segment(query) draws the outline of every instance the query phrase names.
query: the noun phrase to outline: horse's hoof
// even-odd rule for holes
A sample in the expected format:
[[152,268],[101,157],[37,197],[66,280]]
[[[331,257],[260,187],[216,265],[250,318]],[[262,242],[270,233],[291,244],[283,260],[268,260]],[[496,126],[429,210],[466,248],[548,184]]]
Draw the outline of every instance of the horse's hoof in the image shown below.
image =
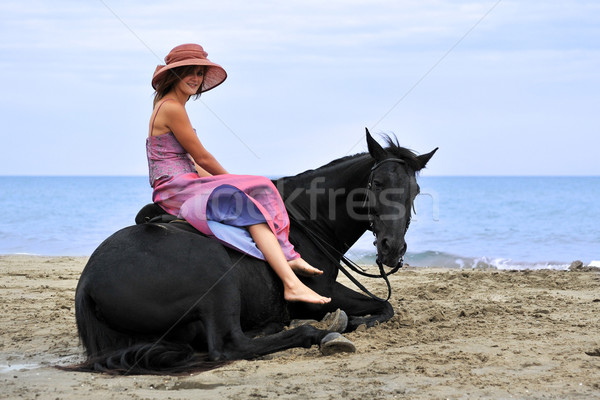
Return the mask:
[[346,330],[348,323],[348,316],[342,309],[338,309],[334,312],[327,313],[321,321],[311,320],[312,319],[298,320],[292,320],[286,329],[291,329],[296,328],[300,326],[306,325],[310,325],[318,329],[326,330],[331,332],[335,332],[342,333]]
[[321,322],[325,324],[326,328],[325,329],[331,332],[335,332],[342,333],[346,330],[348,323],[348,318],[346,313],[342,309],[338,309],[334,312],[331,312],[325,315]]
[[297,320],[292,320],[286,328],[287,329],[292,329],[297,328],[304,325],[310,325],[316,327],[319,322],[319,321],[314,320],[310,319],[295,319]]
[[339,333],[335,332],[332,332],[328,334],[321,340],[320,349],[323,355],[327,356],[333,354],[347,352],[345,353],[355,352],[356,349],[353,343]]

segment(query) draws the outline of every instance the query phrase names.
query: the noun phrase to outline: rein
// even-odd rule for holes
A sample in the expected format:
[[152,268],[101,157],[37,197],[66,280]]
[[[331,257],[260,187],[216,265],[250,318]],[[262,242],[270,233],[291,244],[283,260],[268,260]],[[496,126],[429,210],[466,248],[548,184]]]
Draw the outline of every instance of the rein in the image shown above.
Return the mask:
[[[312,231],[302,223],[289,209],[288,214],[291,220],[296,224],[320,250],[324,254],[337,265],[338,269],[360,289],[370,297],[375,300],[383,302],[387,302],[391,297],[392,291],[388,276],[397,272],[403,265],[403,258],[401,258],[397,265],[387,273],[384,271],[384,267],[377,254],[376,263],[379,269],[379,275],[366,273],[360,266],[336,249],[324,239]],[[383,299],[373,294],[362,284],[345,268],[340,263],[340,261],[353,271],[363,276],[371,278],[383,278],[387,286],[388,292],[387,298]],[[388,162],[395,162],[405,164],[404,160],[397,158],[389,158],[375,163],[371,169],[367,186],[367,195],[371,188],[374,171],[382,164]],[[370,205],[367,205],[368,196],[362,206],[367,207],[369,223],[372,231],[373,224]],[[329,250],[333,250],[338,255],[339,259],[332,254]],[[328,250],[325,246],[329,246]]]
[[[333,262],[341,272],[345,274],[355,285],[370,297],[378,301],[385,302],[389,300],[391,296],[391,285],[383,269],[383,265],[379,262],[378,263],[380,270],[381,276],[368,274],[360,270],[360,268],[357,264],[350,260],[340,252],[332,246],[324,239],[312,231],[303,224],[288,210],[288,214],[291,221],[297,225],[329,260]],[[340,260],[354,271],[366,276],[377,278],[383,278],[387,285],[388,291],[388,295],[386,299],[381,298],[373,294],[363,285],[346,269],[340,264]],[[326,245],[331,248],[341,258],[338,259],[324,246]],[[396,267],[390,274],[397,271]]]
[[[374,164],[371,170],[368,181],[367,186],[365,199],[363,203],[363,208],[367,208],[367,212],[369,223],[369,227],[376,238],[377,234],[374,230],[374,219],[371,212],[371,207],[368,196],[371,191],[373,180],[374,172],[381,164],[388,162],[394,162],[402,164],[406,164],[404,160],[397,158],[388,158]],[[379,267],[381,276],[369,274],[363,272],[352,268],[356,272],[364,276],[376,278],[383,277],[383,266],[379,258],[379,253],[376,259],[376,263]],[[404,260],[402,256],[396,267],[386,274],[385,278],[390,275],[398,271],[403,265]],[[409,225],[411,216],[409,212],[407,227],[406,225],[405,235]]]

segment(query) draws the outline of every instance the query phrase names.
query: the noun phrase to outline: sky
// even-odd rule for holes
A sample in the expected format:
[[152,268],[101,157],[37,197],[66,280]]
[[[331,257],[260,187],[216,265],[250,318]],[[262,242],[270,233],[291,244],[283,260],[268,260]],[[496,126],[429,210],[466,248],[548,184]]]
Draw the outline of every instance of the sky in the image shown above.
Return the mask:
[[216,1],[3,0],[0,6],[0,115],[3,127],[0,175],[147,175],[145,145],[153,95],[150,81],[155,68],[172,48],[183,43],[200,43],[210,59],[226,68],[229,78],[219,87],[187,103],[188,114],[202,142],[229,172],[238,174],[291,175],[326,164],[334,159],[366,150],[365,127],[375,135],[392,133],[402,145],[422,154],[440,148],[423,173],[431,176],[466,175],[600,175],[600,3],[596,1],[524,1],[364,0]]

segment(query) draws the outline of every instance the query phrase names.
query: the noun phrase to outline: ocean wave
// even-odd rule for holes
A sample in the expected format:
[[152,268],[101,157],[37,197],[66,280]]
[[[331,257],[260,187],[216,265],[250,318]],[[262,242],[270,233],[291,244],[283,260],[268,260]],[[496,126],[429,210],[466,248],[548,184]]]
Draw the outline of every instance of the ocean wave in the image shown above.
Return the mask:
[[[525,262],[504,258],[476,257],[469,257],[438,251],[426,251],[417,253],[407,253],[405,257],[405,264],[415,267],[436,267],[453,268],[476,269],[518,270],[538,270],[543,269],[564,270],[568,270],[570,263],[551,261]],[[346,255],[357,263],[363,265],[375,264],[376,255],[374,252],[355,252]]]

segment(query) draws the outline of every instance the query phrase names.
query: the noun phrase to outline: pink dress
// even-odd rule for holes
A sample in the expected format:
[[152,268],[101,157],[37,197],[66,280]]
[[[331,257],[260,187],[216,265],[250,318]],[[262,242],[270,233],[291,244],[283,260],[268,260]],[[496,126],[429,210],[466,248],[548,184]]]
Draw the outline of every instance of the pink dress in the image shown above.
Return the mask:
[[228,246],[260,259],[264,260],[264,256],[252,239],[246,227],[258,223],[267,223],[277,238],[288,261],[301,257],[289,241],[289,219],[283,202],[277,190],[271,181],[265,177],[257,176],[224,174],[201,178],[196,172],[191,158],[172,133],[155,136],[148,136],[146,145],[149,168],[150,183],[153,188],[153,201],[161,206],[168,213],[184,219],[201,232],[220,241]]

